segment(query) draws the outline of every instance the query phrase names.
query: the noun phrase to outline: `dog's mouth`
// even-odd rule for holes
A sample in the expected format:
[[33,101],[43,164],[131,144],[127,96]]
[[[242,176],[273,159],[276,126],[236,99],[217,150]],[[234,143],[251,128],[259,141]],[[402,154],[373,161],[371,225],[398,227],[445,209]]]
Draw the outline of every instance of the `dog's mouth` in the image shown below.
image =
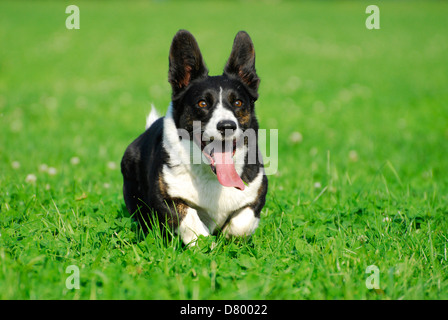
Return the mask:
[[240,190],[244,190],[245,185],[241,178],[236,171],[233,159],[236,151],[236,145],[237,147],[236,139],[230,140],[217,140],[212,138],[208,141],[202,141],[199,133],[194,139],[197,145],[200,146],[202,152],[209,161],[212,172],[216,174],[217,178],[221,185],[228,187],[234,187]]

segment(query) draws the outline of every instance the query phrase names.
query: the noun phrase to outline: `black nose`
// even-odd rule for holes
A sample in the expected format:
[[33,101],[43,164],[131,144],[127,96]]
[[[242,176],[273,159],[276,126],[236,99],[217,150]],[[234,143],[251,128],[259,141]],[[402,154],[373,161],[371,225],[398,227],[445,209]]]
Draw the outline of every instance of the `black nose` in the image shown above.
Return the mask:
[[222,120],[217,123],[217,130],[218,130],[223,134],[224,134],[226,129],[235,130],[236,130],[237,126],[237,125],[234,121],[230,120]]

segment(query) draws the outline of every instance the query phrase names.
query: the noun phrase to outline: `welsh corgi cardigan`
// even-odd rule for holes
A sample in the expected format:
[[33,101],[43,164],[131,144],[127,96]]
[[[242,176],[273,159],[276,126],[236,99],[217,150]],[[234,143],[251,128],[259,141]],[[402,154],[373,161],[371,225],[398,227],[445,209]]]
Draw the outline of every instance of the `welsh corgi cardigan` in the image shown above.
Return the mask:
[[159,117],[153,108],[147,119],[147,130],[130,144],[124,154],[121,165],[124,182],[123,190],[125,203],[130,214],[136,214],[142,227],[150,225],[150,219],[155,215],[163,225],[177,232],[185,245],[194,245],[200,235],[207,236],[219,231],[229,236],[251,236],[259,225],[260,213],[265,203],[268,183],[258,145],[258,124],[255,114],[254,105],[258,97],[259,78],[256,73],[254,46],[248,34],[242,30],[236,35],[231,53],[221,76],[209,76],[198,45],[192,34],[185,30],[179,30],[172,40],[169,56],[169,81],[172,87],[171,103],[165,117]]

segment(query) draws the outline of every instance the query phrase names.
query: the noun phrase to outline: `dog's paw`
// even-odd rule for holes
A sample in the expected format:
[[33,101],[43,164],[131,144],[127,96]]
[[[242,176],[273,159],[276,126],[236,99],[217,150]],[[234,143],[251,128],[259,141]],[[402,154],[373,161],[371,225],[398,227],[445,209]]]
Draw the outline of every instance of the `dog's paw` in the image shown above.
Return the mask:
[[247,237],[253,234],[258,226],[260,219],[256,217],[252,209],[250,208],[246,208],[241,210],[238,214],[231,218],[231,219],[222,232],[228,237],[232,236],[243,237]]
[[200,219],[198,215],[196,210],[188,207],[186,215],[182,219],[177,230],[177,232],[180,236],[184,244],[188,246],[195,246],[197,242],[199,236],[203,235],[204,236],[209,236],[210,234],[209,229],[205,225]]

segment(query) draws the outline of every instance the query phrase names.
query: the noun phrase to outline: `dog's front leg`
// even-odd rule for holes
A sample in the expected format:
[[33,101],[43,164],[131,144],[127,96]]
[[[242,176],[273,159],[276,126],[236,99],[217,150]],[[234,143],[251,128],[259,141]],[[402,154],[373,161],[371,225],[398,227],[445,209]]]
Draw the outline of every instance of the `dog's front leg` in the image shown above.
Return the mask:
[[255,215],[254,211],[249,206],[240,210],[237,214],[233,216],[224,228],[223,232],[227,237],[232,236],[243,237],[252,235],[255,231],[259,224],[260,218]]
[[205,224],[200,219],[196,210],[192,208],[188,207],[184,216],[182,216],[178,227],[177,232],[180,236],[185,244],[191,246],[195,245],[198,237],[201,235],[205,236],[209,236],[210,234],[209,230]]

